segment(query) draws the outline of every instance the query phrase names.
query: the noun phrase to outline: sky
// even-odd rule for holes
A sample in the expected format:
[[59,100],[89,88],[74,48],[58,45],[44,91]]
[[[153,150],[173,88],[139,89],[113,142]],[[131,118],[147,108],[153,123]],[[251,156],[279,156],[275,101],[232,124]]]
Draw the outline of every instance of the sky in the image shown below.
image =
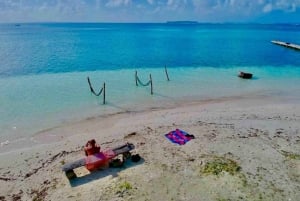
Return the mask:
[[247,22],[262,23],[300,23],[300,0],[0,0],[0,23],[27,22],[155,22],[178,21],[193,21],[213,23],[224,23],[228,22],[241,23]]

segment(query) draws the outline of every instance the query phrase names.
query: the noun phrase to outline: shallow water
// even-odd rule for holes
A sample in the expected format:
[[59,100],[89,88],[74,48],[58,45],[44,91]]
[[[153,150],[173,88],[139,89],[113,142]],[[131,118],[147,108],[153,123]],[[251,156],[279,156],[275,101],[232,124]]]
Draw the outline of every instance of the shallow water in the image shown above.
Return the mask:
[[[300,80],[298,77],[300,72],[300,68],[263,68],[253,67],[243,68],[243,70],[251,71],[254,75],[253,80],[245,80],[237,77],[238,71],[242,68],[188,68],[179,68],[169,69],[169,76],[171,80],[167,81],[164,69],[138,69],[138,75],[143,82],[148,81],[150,72],[153,78],[153,88],[154,94],[150,95],[150,87],[135,86],[135,70],[122,70],[64,73],[21,76],[4,78],[0,79],[1,106],[1,129],[1,139],[13,139],[17,137],[31,135],[39,130],[53,127],[68,122],[81,120],[89,117],[96,116],[118,112],[133,111],[154,107],[163,107],[169,104],[175,104],[184,101],[189,102],[189,101],[213,99],[235,96],[257,95],[272,96],[284,96],[294,100],[300,98]],[[86,77],[90,76],[91,82],[97,93],[102,87],[104,81],[106,84],[106,105],[103,105],[103,96],[95,97],[90,91]],[[14,133],[19,136],[13,136]]]
[[[61,125],[70,122],[82,120],[90,117],[120,112],[143,110],[149,108],[173,105],[184,102],[214,99],[236,96],[267,96],[283,98],[289,101],[295,101],[300,100],[300,52],[271,44],[270,40],[277,39],[298,43],[300,38],[299,26],[285,25],[176,25],[152,24],[25,24],[18,27],[8,24],[0,26],[0,65],[0,142],[33,136],[38,131]],[[90,93],[87,81],[88,75],[97,93],[106,82],[106,105],[102,104],[102,96],[96,97]],[[150,96],[150,87],[136,87],[134,77],[137,69],[139,78],[146,83],[152,73],[154,94]],[[246,80],[236,77],[239,71],[250,72],[254,74],[253,80]],[[171,81],[167,82],[164,70],[164,64],[168,64],[168,70]]]

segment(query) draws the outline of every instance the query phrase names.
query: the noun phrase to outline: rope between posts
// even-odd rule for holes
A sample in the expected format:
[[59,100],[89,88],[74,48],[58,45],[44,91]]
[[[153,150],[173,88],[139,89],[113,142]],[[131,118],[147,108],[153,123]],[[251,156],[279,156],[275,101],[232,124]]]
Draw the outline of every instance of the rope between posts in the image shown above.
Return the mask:
[[151,80],[149,80],[146,84],[142,83],[142,82],[138,77],[137,75],[137,80],[140,85],[145,86],[149,86],[151,82]]
[[100,96],[102,93],[104,88],[102,87],[99,93],[96,93],[93,88],[90,81],[89,76],[88,79],[87,77],[88,81],[91,93],[92,93],[96,96]]
[[103,91],[103,86],[98,94],[93,91],[91,92],[96,96],[100,96],[101,95]]

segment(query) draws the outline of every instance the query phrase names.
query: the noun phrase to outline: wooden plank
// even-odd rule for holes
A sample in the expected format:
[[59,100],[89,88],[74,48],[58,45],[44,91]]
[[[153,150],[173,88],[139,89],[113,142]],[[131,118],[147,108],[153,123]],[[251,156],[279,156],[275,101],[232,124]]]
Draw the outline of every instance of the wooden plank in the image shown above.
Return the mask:
[[62,168],[63,171],[66,172],[82,166],[85,166],[86,162],[85,163],[85,158],[81,158],[83,159],[80,159],[71,163],[65,164]]

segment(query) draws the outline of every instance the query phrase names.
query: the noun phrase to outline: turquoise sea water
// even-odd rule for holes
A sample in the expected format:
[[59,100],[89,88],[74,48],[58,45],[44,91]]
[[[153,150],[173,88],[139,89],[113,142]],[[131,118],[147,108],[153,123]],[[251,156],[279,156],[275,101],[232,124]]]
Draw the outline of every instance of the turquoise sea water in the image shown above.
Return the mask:
[[[77,121],[91,117],[120,112],[144,110],[153,107],[162,107],[176,104],[185,101],[194,101],[236,96],[243,96],[260,95],[284,98],[291,101],[300,101],[300,52],[271,44],[270,40],[280,40],[300,44],[300,25],[216,24],[181,25],[171,24],[54,24],[22,24],[18,26],[11,24],[0,24],[0,142],[11,141],[32,136],[39,131],[61,125],[67,122]],[[86,76],[89,76],[96,91],[98,91],[106,81],[106,105],[102,105],[102,98],[91,95],[87,81]],[[135,87],[134,70],[138,70],[139,77],[144,82],[148,81],[151,72],[154,85],[154,93],[151,97],[149,87]],[[250,80],[239,79],[236,75],[240,70],[254,73],[254,79]],[[166,81],[164,70],[164,65],[167,65],[171,82]]]

